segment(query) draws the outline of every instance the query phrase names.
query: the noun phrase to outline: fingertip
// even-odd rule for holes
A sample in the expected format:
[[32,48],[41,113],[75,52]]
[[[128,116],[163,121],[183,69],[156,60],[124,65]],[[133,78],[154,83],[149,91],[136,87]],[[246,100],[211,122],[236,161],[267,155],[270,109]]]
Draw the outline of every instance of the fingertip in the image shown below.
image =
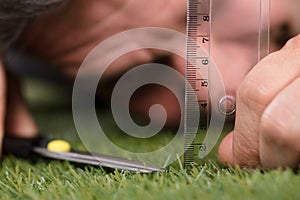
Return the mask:
[[225,165],[229,164],[233,166],[234,166],[233,149],[233,132],[231,132],[223,139],[219,147],[218,151],[218,155],[221,162]]

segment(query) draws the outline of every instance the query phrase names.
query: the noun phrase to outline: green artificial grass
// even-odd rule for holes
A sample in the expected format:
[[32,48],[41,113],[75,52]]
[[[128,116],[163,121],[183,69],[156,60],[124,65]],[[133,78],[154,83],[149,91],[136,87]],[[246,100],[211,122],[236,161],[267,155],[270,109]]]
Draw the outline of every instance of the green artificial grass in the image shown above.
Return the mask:
[[[280,169],[266,172],[259,170],[253,170],[226,168],[220,165],[215,155],[208,159],[204,165],[194,168],[188,172],[183,169],[180,159],[171,165],[168,172],[158,172],[150,174],[137,174],[104,169],[97,166],[78,165],[64,161],[41,159],[30,161],[9,156],[5,156],[0,169],[0,199],[82,199],[86,200],[93,199],[175,199],[269,199],[300,199],[300,176],[291,170],[284,170]],[[70,103],[70,88],[63,88],[59,86],[50,86],[34,81],[26,82],[25,89],[30,106],[42,133],[50,137],[58,137],[66,139],[72,143],[75,148],[84,150],[84,148],[76,134],[72,118]],[[160,141],[156,141],[152,146],[159,145]],[[145,144],[141,144],[134,147],[141,148]],[[169,133],[164,137],[170,137]]]

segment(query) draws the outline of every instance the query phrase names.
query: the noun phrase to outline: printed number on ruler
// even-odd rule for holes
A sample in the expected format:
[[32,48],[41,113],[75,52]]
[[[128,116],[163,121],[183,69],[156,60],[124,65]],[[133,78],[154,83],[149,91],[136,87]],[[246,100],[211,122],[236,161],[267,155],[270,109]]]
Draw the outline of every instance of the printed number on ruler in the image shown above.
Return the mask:
[[[184,165],[187,166],[192,164],[198,156],[199,152],[206,151],[206,145],[202,141],[207,132],[209,120],[208,121],[209,113],[209,95],[208,91],[209,85],[209,78],[208,80],[209,72],[210,58],[209,54],[210,50],[211,11],[210,6],[212,0],[189,0],[188,5],[188,24],[187,33],[188,37],[187,42],[187,60],[186,79],[190,86],[186,88],[185,126],[184,132],[185,140],[185,144]],[[195,112],[199,112],[199,110],[195,110],[194,104],[196,103],[199,105],[200,113],[200,117],[199,124],[195,125],[190,123],[193,119]],[[202,49],[205,49],[207,53],[203,54]],[[201,74],[198,73],[201,69]]]

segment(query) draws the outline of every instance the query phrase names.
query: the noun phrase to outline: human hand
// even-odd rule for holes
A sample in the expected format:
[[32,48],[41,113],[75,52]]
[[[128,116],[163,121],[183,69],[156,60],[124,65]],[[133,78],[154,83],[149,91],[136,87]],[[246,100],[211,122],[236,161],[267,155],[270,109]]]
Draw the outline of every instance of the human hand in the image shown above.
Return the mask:
[[[243,167],[251,167],[274,168],[279,166],[296,168],[299,162],[298,154],[299,148],[297,135],[296,131],[297,127],[296,116],[299,112],[296,103],[297,99],[296,80],[299,76],[298,70],[299,66],[299,62],[297,54],[299,54],[299,35],[292,40],[282,49],[272,54],[256,65],[251,72],[246,75],[246,78],[241,80],[241,84],[233,84],[239,88],[237,95],[237,108],[235,128],[222,142],[219,148],[219,156],[221,161],[233,165],[239,165]],[[299,15],[296,8],[300,6],[299,2],[293,1],[285,1],[271,0],[272,9],[271,16],[271,50],[275,51],[279,49],[281,44],[295,33],[299,33],[299,24],[297,21]],[[244,69],[237,68],[239,71]]]
[[219,148],[219,156],[222,162],[243,167],[260,167],[264,168],[287,167],[297,168],[300,160],[300,124],[299,126],[300,110],[299,101],[300,95],[299,91],[300,83],[300,34],[292,39],[279,51],[271,54],[257,64],[247,76],[239,88],[237,95],[237,108],[235,128],[222,142]]
[[[23,97],[22,96],[20,87],[18,82],[16,78],[11,75],[7,76],[7,75],[4,71],[3,65],[0,60],[0,138],[2,139],[7,132],[10,136],[23,137],[34,137],[37,133],[37,128],[28,110]],[[1,146],[2,140],[0,140],[0,150]]]

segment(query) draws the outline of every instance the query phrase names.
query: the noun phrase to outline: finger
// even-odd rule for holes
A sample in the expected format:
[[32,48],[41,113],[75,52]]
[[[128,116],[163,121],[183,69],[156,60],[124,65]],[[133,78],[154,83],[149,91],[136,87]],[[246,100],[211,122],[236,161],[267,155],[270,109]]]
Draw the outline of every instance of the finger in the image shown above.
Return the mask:
[[233,149],[234,163],[237,165],[251,167],[255,167],[260,165],[259,152],[259,125],[262,114],[268,105],[282,89],[286,87],[300,75],[300,68],[299,66],[300,60],[299,56],[300,52],[299,48],[300,44],[300,36],[299,36],[289,41],[287,45],[281,50],[268,56],[254,67],[245,79],[238,90],[237,99],[237,106],[236,119],[233,140]]
[[1,149],[2,143],[2,139],[4,135],[4,126],[6,107],[6,82],[5,75],[2,62],[0,58],[0,152],[2,148]]
[[229,164],[233,166],[234,165],[233,154],[233,132],[231,132],[223,139],[219,147],[219,149],[218,153],[220,161],[225,165]]
[[10,74],[7,79],[8,79],[8,84],[7,89],[8,87],[7,98],[7,106],[6,121],[5,130],[8,134],[21,137],[32,137],[36,135],[37,135],[38,131],[33,119],[32,118],[23,97],[19,82],[17,78]]
[[263,113],[260,126],[260,142],[259,146],[260,158],[261,163],[264,168],[274,168],[279,166],[284,167],[288,167],[297,168],[299,163],[300,155],[299,156],[300,148],[300,126],[299,122],[300,116],[300,105],[299,107],[300,91],[299,89],[300,85],[300,78],[298,78],[286,88],[277,95],[276,97]]

